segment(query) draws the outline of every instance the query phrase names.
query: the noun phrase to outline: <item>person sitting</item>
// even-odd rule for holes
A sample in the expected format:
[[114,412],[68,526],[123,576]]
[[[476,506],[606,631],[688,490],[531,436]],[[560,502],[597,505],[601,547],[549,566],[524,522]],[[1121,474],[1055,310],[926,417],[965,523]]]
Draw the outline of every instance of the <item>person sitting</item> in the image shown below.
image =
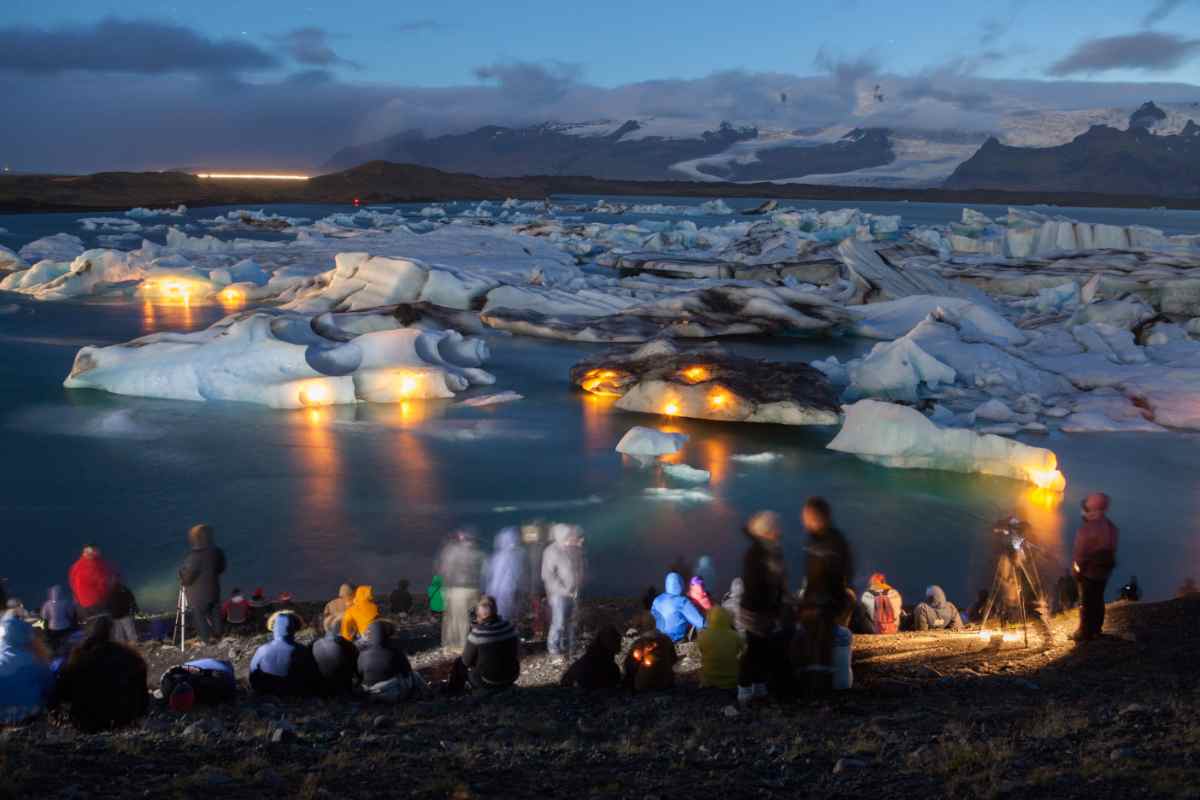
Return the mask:
[[678,658],[672,640],[664,634],[656,630],[642,636],[634,642],[625,660],[623,685],[633,691],[649,691],[670,689],[674,687],[674,666]]
[[979,590],[976,600],[968,610],[967,615],[968,622],[972,624],[981,624],[983,620],[983,616],[989,600],[989,592],[986,590]]
[[109,610],[113,623],[113,637],[115,641],[136,645],[139,640],[135,619],[138,608],[135,596],[125,583],[119,580],[114,586],[109,598]]
[[499,615],[495,599],[489,595],[482,595],[476,607],[476,620],[471,628],[462,654],[455,664],[455,673],[451,679],[451,691],[464,682],[474,689],[499,689],[513,685],[520,675],[519,635],[512,624]]
[[116,580],[117,570],[108,562],[102,558],[99,548],[94,545],[88,545],[83,548],[81,556],[71,567],[68,574],[69,583],[81,617],[87,619],[96,614],[105,612],[110,591]]
[[339,588],[337,596],[325,604],[322,613],[322,632],[331,630],[340,631],[343,617],[353,601],[354,589],[350,583],[343,583]]
[[740,654],[745,644],[733,627],[733,619],[723,606],[714,606],[707,612],[706,627],[698,635],[698,643],[701,654],[701,687],[735,690],[737,686]]
[[48,656],[29,623],[15,615],[5,613],[0,622],[0,724],[12,725],[22,723],[40,715],[44,711],[54,684],[54,676],[50,669]]
[[386,702],[398,702],[418,694],[424,686],[424,682],[412,668],[401,641],[396,637],[394,626],[383,620],[375,620],[367,626],[358,647],[359,651],[356,665],[357,673],[362,689],[373,699]]
[[887,584],[885,574],[877,572],[871,575],[868,585],[861,598],[861,602],[870,624],[870,632],[876,634],[893,634],[898,632],[902,613],[902,599],[900,593]]
[[401,579],[398,584],[397,588],[392,592],[389,598],[389,604],[392,614],[399,615],[406,615],[411,613],[414,604],[412,596],[409,590],[409,581],[406,579]]
[[333,696],[347,694],[352,691],[357,673],[359,651],[353,644],[341,636],[337,628],[330,625],[326,630],[324,636],[313,643],[312,652],[320,678],[320,690],[324,696]]
[[708,610],[712,608],[714,604],[711,597],[707,591],[704,579],[701,576],[697,575],[691,578],[689,582],[687,594],[688,599],[695,605],[702,614],[707,614]]
[[374,601],[373,588],[368,585],[363,585],[356,588],[353,600],[344,613],[340,627],[340,632],[343,637],[352,641],[356,638],[363,636],[369,625],[379,617],[379,610],[377,605]]
[[737,577],[731,581],[730,590],[725,595],[722,600],[721,606],[725,609],[732,619],[734,628],[741,635],[743,632],[739,622],[738,613],[744,592],[744,584],[741,577]]
[[564,673],[560,681],[560,686],[592,690],[617,688],[621,682],[621,672],[615,661],[621,650],[621,635],[614,625],[607,625],[600,629],[581,657],[574,662]]
[[280,594],[274,604],[275,613],[288,613],[296,617],[297,621],[296,630],[300,630],[306,626],[304,618],[295,604],[293,595],[289,592],[284,591]]
[[149,708],[149,695],[147,689],[147,665],[140,653],[126,644],[112,641],[112,620],[107,616],[98,616],[91,622],[87,637],[72,653],[58,674],[57,689],[58,701],[69,705],[71,722],[82,731],[95,732],[125,725],[145,716]]
[[270,609],[270,602],[266,597],[263,587],[257,587],[248,602],[251,613],[250,620],[255,628],[260,625],[265,625]]
[[1137,602],[1141,599],[1142,593],[1137,576],[1135,575],[1130,577],[1130,581],[1121,587],[1119,594],[1119,599],[1124,601]]
[[44,623],[46,640],[52,653],[57,653],[63,641],[71,635],[78,628],[79,622],[76,606],[61,585],[54,585],[49,589],[46,601],[41,608],[40,615]]
[[927,588],[924,602],[918,604],[914,611],[915,629],[919,631],[936,630],[946,630],[957,631],[962,629],[963,625],[957,607],[946,599],[944,592],[940,586],[933,585]]
[[256,693],[279,696],[307,696],[315,693],[319,687],[319,673],[311,650],[295,641],[294,632],[299,626],[299,621],[292,613],[281,612],[271,616],[268,624],[273,636],[272,640],[258,648],[251,659],[249,681],[251,687]]
[[668,636],[673,643],[684,640],[692,629],[704,629],[704,618],[694,604],[683,596],[683,580],[679,573],[672,572],[667,575],[665,582],[665,591],[656,598],[651,609],[657,630]]
[[252,617],[252,609],[249,602],[244,596],[239,588],[234,588],[230,597],[221,607],[221,613],[227,625],[233,630],[243,630]]

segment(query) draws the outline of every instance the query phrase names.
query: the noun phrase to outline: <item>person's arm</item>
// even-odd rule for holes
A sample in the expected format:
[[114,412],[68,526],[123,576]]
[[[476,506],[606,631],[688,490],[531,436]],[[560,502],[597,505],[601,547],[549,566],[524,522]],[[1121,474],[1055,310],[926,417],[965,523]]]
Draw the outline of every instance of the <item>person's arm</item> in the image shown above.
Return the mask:
[[469,669],[475,667],[479,655],[477,646],[468,639],[461,656],[462,663]]
[[189,587],[198,579],[199,571],[197,561],[193,552],[189,554],[179,569],[179,579],[182,586]]
[[706,620],[692,601],[688,600],[683,606],[683,611],[685,618],[695,629],[700,630],[704,629]]

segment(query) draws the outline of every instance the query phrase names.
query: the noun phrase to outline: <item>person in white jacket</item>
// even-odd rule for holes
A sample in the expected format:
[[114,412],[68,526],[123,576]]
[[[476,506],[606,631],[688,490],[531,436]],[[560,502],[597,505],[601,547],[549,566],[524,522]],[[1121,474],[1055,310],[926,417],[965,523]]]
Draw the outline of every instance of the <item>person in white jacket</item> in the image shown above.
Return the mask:
[[551,622],[547,639],[547,650],[551,657],[562,659],[570,657],[574,643],[574,618],[576,605],[584,577],[583,556],[583,538],[578,527],[560,523],[552,526],[550,531],[552,542],[545,550],[542,558],[541,575],[551,610]]

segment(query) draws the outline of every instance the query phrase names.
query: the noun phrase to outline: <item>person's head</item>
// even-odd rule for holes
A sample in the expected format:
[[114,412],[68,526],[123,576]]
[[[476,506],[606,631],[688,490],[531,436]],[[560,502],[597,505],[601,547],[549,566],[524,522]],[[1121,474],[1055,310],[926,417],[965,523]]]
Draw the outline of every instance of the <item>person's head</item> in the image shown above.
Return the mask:
[[868,582],[868,588],[874,590],[886,590],[891,588],[887,582],[885,574],[881,572],[875,572],[870,575]]
[[492,619],[498,617],[496,600],[490,594],[481,596],[476,608],[476,618],[478,622],[484,622]]
[[705,583],[702,577],[698,575],[691,577],[689,584],[689,589],[699,592],[705,592],[706,590]]
[[398,588],[402,590],[408,590],[410,583],[408,579],[401,579],[398,583]]
[[99,558],[100,554],[100,550],[97,546],[90,544],[83,546],[82,555],[83,558]]
[[515,549],[518,545],[520,540],[520,535],[517,527],[507,527],[500,530],[495,537],[494,542],[494,549],[498,551]]
[[353,602],[357,605],[372,603],[374,600],[373,587],[369,585],[361,585],[356,589]]
[[293,613],[286,612],[277,612],[271,617],[269,626],[276,640],[290,641],[298,627],[297,620]]
[[265,600],[265,593],[263,587],[257,587],[253,593],[252,598],[257,601],[261,601]]
[[339,588],[338,597],[344,600],[349,601],[353,599],[354,593],[353,587],[348,583],[343,583]]
[[550,531],[552,540],[557,544],[561,546],[568,546],[574,543],[575,535],[575,530],[573,526],[563,523],[557,523],[552,525]]
[[235,598],[242,594],[240,588],[239,588],[234,587],[231,593],[231,597],[235,597]]
[[54,585],[49,588],[47,597],[49,601],[56,602],[61,601],[64,597],[65,593],[63,587],[60,585]]
[[757,540],[769,543],[778,543],[781,537],[782,529],[779,516],[773,511],[760,511],[751,516],[746,525],[746,531],[748,535]]
[[1106,494],[1097,492],[1089,494],[1081,503],[1083,519],[1091,521],[1098,520],[1104,517],[1108,510],[1110,505],[1110,498]]
[[188,536],[189,543],[193,549],[202,549],[210,546],[213,540],[214,530],[209,524],[198,524],[189,529]]
[[806,501],[802,510],[802,520],[805,527],[810,533],[821,533],[829,528],[832,520],[832,512],[828,501],[821,497],[811,497]]
[[594,646],[606,653],[614,656],[620,652],[621,648],[621,635],[617,628],[611,624],[607,624],[598,631],[594,640]]
[[682,576],[676,572],[669,572],[665,579],[664,588],[666,593],[670,595],[680,595],[684,590]]

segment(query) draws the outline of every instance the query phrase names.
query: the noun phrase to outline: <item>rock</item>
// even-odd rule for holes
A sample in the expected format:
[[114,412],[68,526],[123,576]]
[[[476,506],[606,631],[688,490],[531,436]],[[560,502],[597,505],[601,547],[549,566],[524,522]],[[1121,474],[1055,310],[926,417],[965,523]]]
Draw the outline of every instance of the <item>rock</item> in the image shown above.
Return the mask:
[[271,728],[269,735],[270,743],[277,744],[292,742],[298,738],[294,726],[285,721],[280,721]]
[[211,767],[206,767],[199,777],[210,786],[222,786],[232,783],[234,779],[228,771],[222,769]]
[[833,769],[833,774],[839,774],[848,771],[862,769],[867,766],[867,762],[858,759],[843,757],[837,761]]
[[378,715],[373,718],[371,724],[372,728],[377,730],[385,728],[391,725],[392,720],[388,717],[384,715]]
[[739,716],[739,711],[734,705],[728,705],[724,707],[722,714],[727,718],[734,718]]
[[1129,759],[1135,757],[1136,751],[1131,747],[1120,747],[1112,750],[1109,755],[1111,761],[1116,761]]

